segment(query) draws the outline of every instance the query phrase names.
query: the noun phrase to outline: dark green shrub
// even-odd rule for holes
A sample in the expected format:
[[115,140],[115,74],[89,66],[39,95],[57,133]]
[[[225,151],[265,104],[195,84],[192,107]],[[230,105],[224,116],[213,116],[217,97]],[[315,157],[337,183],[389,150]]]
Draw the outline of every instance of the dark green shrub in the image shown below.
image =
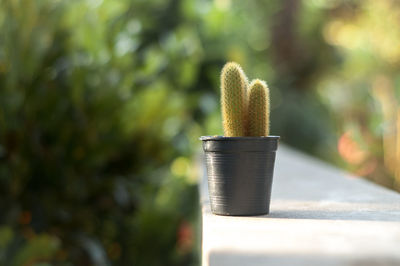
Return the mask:
[[170,172],[170,166],[178,155],[186,163],[191,152],[184,131],[193,121],[186,113],[194,111],[190,105],[193,101],[185,91],[195,77],[194,72],[183,77],[176,74],[186,71],[184,60],[196,65],[196,47],[189,55],[184,53],[178,38],[188,38],[177,25],[183,22],[176,0],[163,3],[159,1],[105,1],[96,7],[96,1],[3,1],[0,10],[0,150],[0,265],[35,265],[40,262],[68,265],[186,265],[193,260],[193,235],[190,223],[196,213],[197,193],[195,185],[180,171]]

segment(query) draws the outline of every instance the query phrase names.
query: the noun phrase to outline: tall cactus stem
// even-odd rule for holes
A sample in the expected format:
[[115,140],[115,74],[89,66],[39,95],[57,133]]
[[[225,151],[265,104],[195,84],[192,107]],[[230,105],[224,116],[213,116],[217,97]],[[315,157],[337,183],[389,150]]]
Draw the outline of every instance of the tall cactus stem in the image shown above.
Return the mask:
[[222,114],[224,133],[225,136],[229,137],[246,136],[247,122],[247,100],[246,96],[248,84],[247,77],[238,63],[230,62],[223,67],[221,74],[221,98]]
[[248,136],[269,136],[269,120],[270,110],[269,89],[267,85],[264,81],[256,79],[252,81],[249,87],[248,98]]

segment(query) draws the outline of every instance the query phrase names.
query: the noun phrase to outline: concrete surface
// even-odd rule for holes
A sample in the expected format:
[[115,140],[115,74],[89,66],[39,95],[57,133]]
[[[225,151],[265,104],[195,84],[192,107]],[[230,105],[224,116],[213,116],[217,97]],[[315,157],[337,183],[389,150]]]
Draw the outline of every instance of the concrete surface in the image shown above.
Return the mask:
[[400,265],[400,194],[348,174],[324,163],[281,145],[278,149],[272,193],[271,211],[269,215],[252,217],[230,217],[213,215],[210,210],[205,172],[201,186],[202,224],[202,264],[216,266],[290,265],[366,265]]

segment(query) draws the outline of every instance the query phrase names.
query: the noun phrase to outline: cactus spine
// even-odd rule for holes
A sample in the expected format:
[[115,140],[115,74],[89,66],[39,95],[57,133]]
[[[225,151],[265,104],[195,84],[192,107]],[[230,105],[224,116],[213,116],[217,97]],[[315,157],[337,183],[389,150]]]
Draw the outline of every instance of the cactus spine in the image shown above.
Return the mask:
[[265,82],[257,79],[251,82],[249,87],[246,75],[238,63],[230,62],[223,67],[221,75],[221,104],[223,124],[224,131],[224,135],[228,137],[245,136],[269,136],[269,90]]
[[269,90],[265,82],[257,79],[252,81],[249,88],[248,105],[248,136],[268,136],[269,134]]
[[221,75],[221,95],[222,117],[223,121],[224,135],[229,137],[242,136],[246,136],[247,118],[247,105],[246,92],[248,85],[247,78],[239,64],[230,62],[223,67]]

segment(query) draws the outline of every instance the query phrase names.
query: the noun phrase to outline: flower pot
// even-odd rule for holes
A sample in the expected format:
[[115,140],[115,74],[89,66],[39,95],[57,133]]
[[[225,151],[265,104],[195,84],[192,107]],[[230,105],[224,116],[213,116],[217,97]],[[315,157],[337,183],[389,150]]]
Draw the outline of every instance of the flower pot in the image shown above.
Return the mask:
[[203,142],[208,179],[208,186],[212,213],[219,215],[244,216],[268,214],[269,210],[275,158],[275,154],[278,144],[279,136],[258,137],[235,137],[205,136],[200,138]]

